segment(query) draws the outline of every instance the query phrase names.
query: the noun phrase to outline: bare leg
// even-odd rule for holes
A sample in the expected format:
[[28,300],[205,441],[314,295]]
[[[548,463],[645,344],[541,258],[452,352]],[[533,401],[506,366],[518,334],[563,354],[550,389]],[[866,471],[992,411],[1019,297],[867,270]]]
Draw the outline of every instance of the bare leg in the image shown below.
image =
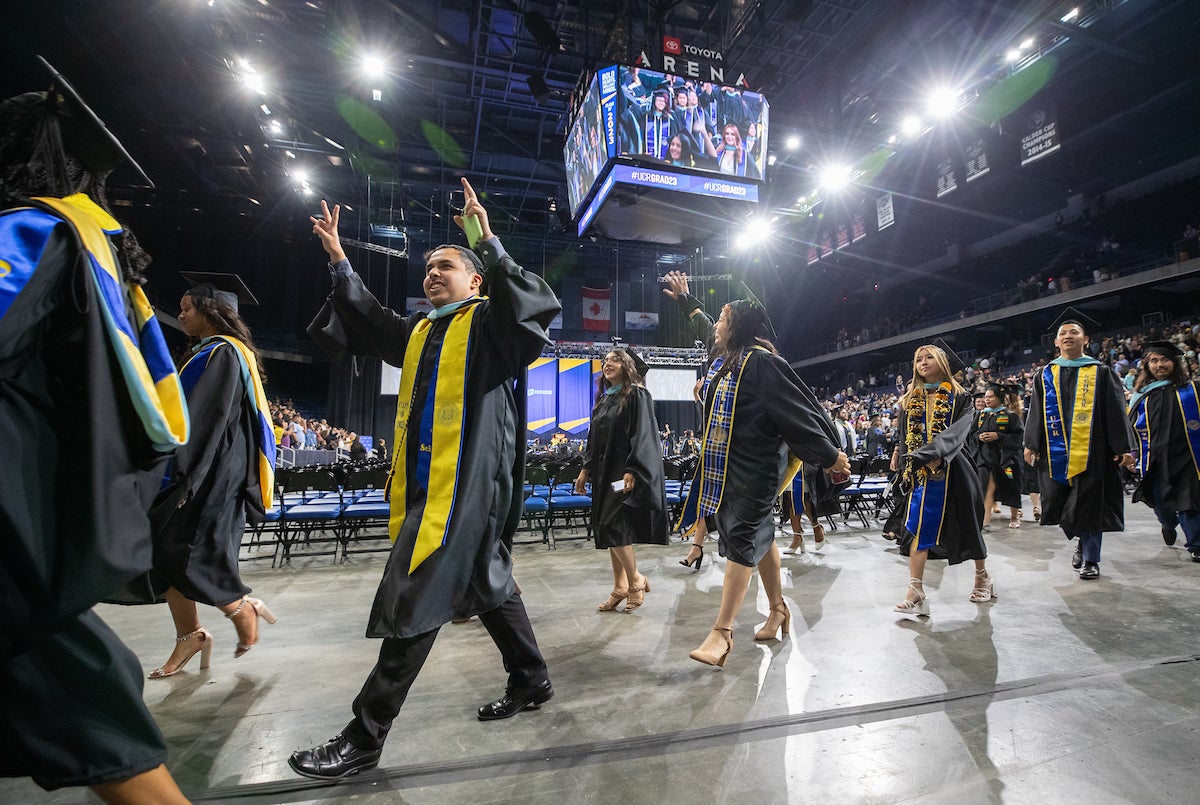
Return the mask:
[[720,608],[714,627],[697,651],[718,657],[726,652],[728,644],[726,634],[731,632],[735,616],[743,602],[752,573],[752,568],[730,561],[726,563]]
[[816,550],[820,550],[823,546],[825,539],[825,528],[820,524],[820,519],[815,510],[815,504],[811,498],[805,498],[803,504],[805,513],[813,527],[814,537],[814,545]]
[[[1040,520],[1041,511],[1040,500],[1040,492],[1030,492],[1029,496],[1031,500],[1033,511],[1035,521]],[[1031,468],[1026,471],[1033,471]]]
[[772,608],[783,602],[781,578],[781,558],[777,547],[773,542],[770,548],[759,563],[758,568],[761,583]]
[[188,805],[189,801],[180,790],[166,767],[161,765],[156,768],[121,781],[98,784],[90,787],[92,791],[106,803],[110,805]]
[[922,580],[929,550],[925,550],[912,550],[909,557],[910,577],[910,583],[904,601],[909,602],[915,602],[923,599],[924,595]]
[[[174,623],[177,638],[182,638],[195,633],[201,629],[196,604],[174,588],[169,588],[165,595]],[[195,653],[196,647],[191,640],[181,642],[177,640],[168,661],[161,667],[162,675],[166,675],[172,672]]]
[[701,517],[696,523],[692,535],[692,544],[686,557],[682,564],[689,565],[702,556],[702,546],[707,534],[707,525],[705,519]]
[[627,588],[639,584],[646,579],[643,575],[639,578],[633,545],[609,548],[613,564],[614,580],[614,589]]
[[801,514],[804,507],[797,508],[794,493],[786,492],[784,496],[789,520],[793,535],[793,539],[787,550],[788,554],[804,553],[804,532]]
[[994,478],[989,476],[985,495],[983,519],[983,524],[986,526],[990,525],[991,518],[993,511],[996,487]]

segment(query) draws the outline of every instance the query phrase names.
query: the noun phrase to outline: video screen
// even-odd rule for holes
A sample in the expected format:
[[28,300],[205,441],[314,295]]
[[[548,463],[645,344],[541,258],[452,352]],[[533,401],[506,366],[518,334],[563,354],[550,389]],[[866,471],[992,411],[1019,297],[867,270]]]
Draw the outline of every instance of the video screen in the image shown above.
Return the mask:
[[566,171],[570,207],[573,217],[609,157],[601,117],[601,101],[598,75],[592,78],[564,146],[564,160]]
[[769,105],[761,94],[641,68],[620,66],[619,74],[616,148],[618,155],[648,157],[665,165],[683,167],[751,180],[765,180],[769,123]]

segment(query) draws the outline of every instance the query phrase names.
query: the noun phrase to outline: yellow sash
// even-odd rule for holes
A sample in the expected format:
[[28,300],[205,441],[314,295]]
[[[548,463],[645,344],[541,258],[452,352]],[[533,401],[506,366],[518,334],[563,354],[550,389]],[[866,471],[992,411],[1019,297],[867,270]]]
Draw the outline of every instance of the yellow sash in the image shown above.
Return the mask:
[[[456,497],[464,415],[463,405],[469,341],[476,304],[467,304],[455,311],[444,339],[439,357],[434,395],[434,416],[432,445],[418,447],[431,453],[427,497],[409,568],[410,575],[444,543]],[[392,477],[389,489],[390,506],[389,534],[393,542],[397,539],[407,513],[407,443],[410,416],[421,416],[422,410],[412,408],[416,381],[423,352],[433,322],[424,318],[415,328],[407,344],[402,371],[395,428]]]
[[[1098,363],[1079,367],[1072,410],[1069,414],[1061,414],[1072,418],[1067,440],[1067,475],[1068,481],[1086,471],[1090,449],[1090,441],[1097,389]],[[1050,368],[1056,397],[1061,403],[1060,368],[1057,364],[1051,364]],[[1064,437],[1068,432],[1064,427]]]

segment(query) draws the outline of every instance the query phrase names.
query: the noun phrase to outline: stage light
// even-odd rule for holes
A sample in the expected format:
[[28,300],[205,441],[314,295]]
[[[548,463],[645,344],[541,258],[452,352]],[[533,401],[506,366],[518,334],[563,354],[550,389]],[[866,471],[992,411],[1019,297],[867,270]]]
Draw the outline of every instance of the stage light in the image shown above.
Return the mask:
[[1078,18],[1079,14],[1079,7],[1073,8],[1059,19],[1063,23],[1068,23]]
[[895,144],[897,137],[895,134],[891,134],[890,136],[889,134],[888,141],[887,139],[888,144]]
[[372,97],[373,101],[380,102],[382,101],[382,91],[379,89],[372,89]]
[[305,197],[313,195],[313,190],[309,185],[305,185],[302,189],[302,192]]
[[271,113],[269,107],[265,104],[261,104],[260,107],[261,111],[266,115],[270,115]]
[[1022,56],[1021,50],[1017,48],[1009,50],[1006,54],[1006,60],[1011,63],[1012,62],[1016,62],[1020,60]]
[[291,159],[295,159],[296,155],[293,151],[289,150],[285,150],[285,156]]
[[775,166],[777,159],[775,153],[768,154],[767,166]]
[[386,60],[378,54],[371,53],[363,56],[361,60],[361,68],[366,76],[373,79],[382,77],[386,74],[388,67]]
[[744,250],[756,246],[769,239],[771,232],[771,225],[766,219],[751,219],[746,222],[744,228],[735,236],[734,247],[739,250]]
[[305,184],[310,180],[306,170],[297,168],[290,172],[292,177],[298,184]]
[[1022,41],[1019,47],[1022,50],[1027,50],[1031,49],[1035,45],[1035,41],[1033,37],[1029,37]]
[[901,133],[907,136],[912,136],[919,133],[922,125],[920,118],[914,115],[909,115],[902,120],[901,127]]
[[276,119],[272,119],[269,124],[269,128],[272,134],[278,135],[283,133],[283,128],[280,122]]
[[820,189],[827,192],[835,192],[846,187],[851,182],[851,169],[845,165],[831,165],[821,170],[818,175],[818,180]]
[[256,73],[247,73],[242,76],[242,80],[249,89],[258,94],[262,95],[266,95],[266,85],[262,76]]
[[961,91],[956,92],[948,87],[939,87],[931,92],[927,100],[926,107],[930,115],[936,118],[943,119],[953,114],[958,109],[958,100],[961,95]]
[[801,144],[801,139],[799,135],[793,134],[788,137],[786,141],[786,146],[788,150],[797,150]]

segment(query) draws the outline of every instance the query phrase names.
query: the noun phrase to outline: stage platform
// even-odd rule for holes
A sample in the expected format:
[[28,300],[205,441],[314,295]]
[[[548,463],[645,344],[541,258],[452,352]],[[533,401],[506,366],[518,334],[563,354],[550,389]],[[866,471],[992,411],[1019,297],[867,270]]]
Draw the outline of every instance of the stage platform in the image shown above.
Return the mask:
[[[275,627],[262,624],[260,645],[234,661],[235,632],[213,609],[201,613],[217,642],[211,670],[192,666],[174,677],[145,683],[145,697],[171,745],[170,769],[194,801],[228,803],[921,803],[1161,803],[1193,801],[1200,778],[1200,627],[1200,570],[1181,545],[1166,547],[1149,508],[1127,504],[1128,532],[1106,536],[1100,580],[1080,581],[1070,566],[1071,547],[1057,528],[1038,528],[1026,503],[1024,527],[1010,531],[1001,516],[987,537],[998,599],[984,606],[968,603],[973,567],[930,563],[926,578],[933,616],[914,620],[891,611],[905,593],[907,562],[876,532],[843,525],[822,553],[783,557],[785,594],[793,613],[791,633],[783,642],[754,643],[753,631],[765,621],[767,603],[756,578],[737,621],[734,648],[723,671],[695,663],[686,655],[706,637],[719,604],[722,575],[711,544],[699,574],[680,566],[681,546],[638,548],[638,559],[653,588],[637,613],[597,613],[611,586],[609,559],[586,541],[516,547],[516,573],[556,690],[552,702],[506,721],[480,723],[474,709],[502,693],[505,680],[498,653],[479,621],[445,626],[392,732],[378,769],[333,786],[295,776],[285,764],[290,752],[322,742],[340,730],[380,644],[361,635],[385,557],[353,556],[343,565],[320,556],[272,570],[269,559],[244,565],[245,579],[281,619]],[[103,607],[98,611],[150,669],[168,657],[174,635],[166,607]],[[44,793],[28,780],[0,780],[0,803],[73,803],[98,801],[84,790]]]

